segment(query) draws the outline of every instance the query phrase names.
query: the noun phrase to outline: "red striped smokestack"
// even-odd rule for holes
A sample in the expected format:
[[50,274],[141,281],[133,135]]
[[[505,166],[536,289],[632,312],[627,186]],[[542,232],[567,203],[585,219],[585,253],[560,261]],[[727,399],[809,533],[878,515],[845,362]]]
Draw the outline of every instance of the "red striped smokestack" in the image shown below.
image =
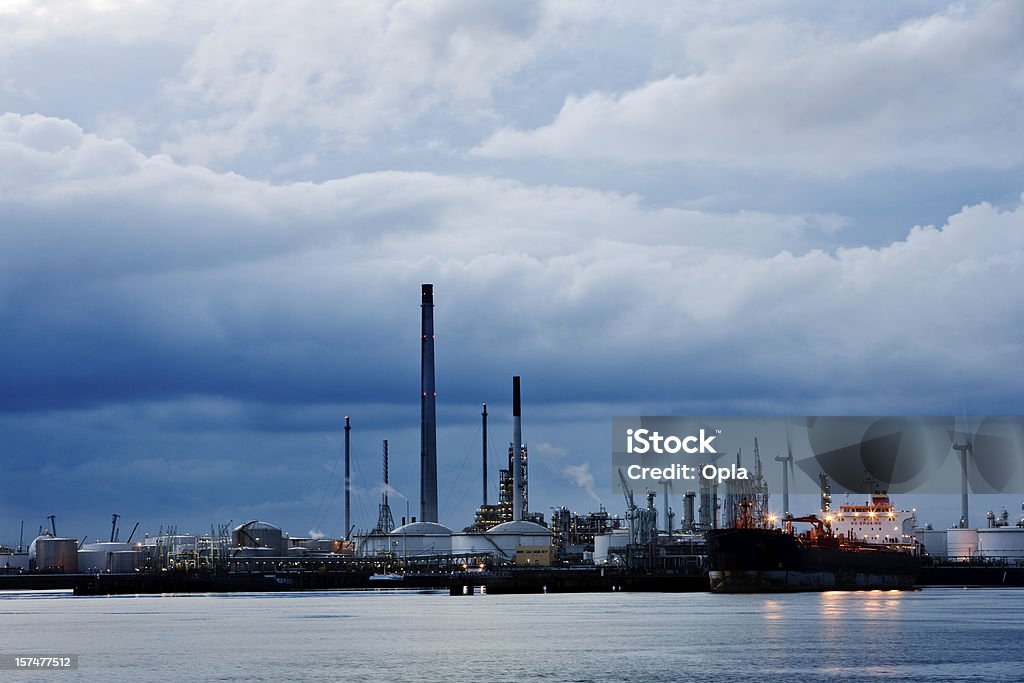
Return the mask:
[[421,294],[421,495],[420,521],[438,522],[437,485],[436,410],[436,397],[434,355],[433,284],[423,284]]

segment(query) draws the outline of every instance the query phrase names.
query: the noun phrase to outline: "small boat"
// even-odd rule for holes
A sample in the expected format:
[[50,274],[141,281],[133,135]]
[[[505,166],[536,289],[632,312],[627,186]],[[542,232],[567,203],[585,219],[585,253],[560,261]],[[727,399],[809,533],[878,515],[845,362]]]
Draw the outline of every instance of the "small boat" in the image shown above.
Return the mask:
[[369,582],[380,583],[396,583],[404,581],[404,575],[391,573],[381,573],[379,574],[374,574],[369,577]]

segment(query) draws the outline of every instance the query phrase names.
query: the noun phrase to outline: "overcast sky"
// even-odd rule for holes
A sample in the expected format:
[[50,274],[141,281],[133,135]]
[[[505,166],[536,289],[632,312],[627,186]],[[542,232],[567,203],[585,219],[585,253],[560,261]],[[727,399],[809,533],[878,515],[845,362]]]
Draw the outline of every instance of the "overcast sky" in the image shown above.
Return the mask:
[[[293,533],[343,534],[337,471],[344,415],[352,416],[359,528],[375,523],[381,440],[391,439],[392,485],[418,509],[419,284],[435,283],[441,522],[463,528],[480,500],[479,403],[491,411],[492,485],[510,434],[510,376],[523,375],[524,433],[531,452],[531,508],[622,509],[608,488],[611,416],[649,414],[1022,414],[1024,367],[1024,4],[1017,2],[707,2],[625,3],[617,1],[186,2],[0,0],[0,419],[0,542],[16,542],[21,519],[30,538],[52,513],[64,534],[106,536],[112,512],[152,533],[168,525],[199,532],[214,524],[262,517]],[[396,520],[406,504],[394,495]]]

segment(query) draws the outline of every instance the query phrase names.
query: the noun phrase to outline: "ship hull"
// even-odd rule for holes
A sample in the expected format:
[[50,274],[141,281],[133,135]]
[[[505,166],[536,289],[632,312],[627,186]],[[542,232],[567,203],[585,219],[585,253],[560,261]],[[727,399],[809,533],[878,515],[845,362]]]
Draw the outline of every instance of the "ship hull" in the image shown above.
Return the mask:
[[846,543],[831,538],[816,543],[775,530],[749,529],[727,529],[708,532],[708,543],[710,588],[712,592],[731,593],[820,591],[833,590],[912,590],[920,568],[919,559],[908,554],[880,547]]

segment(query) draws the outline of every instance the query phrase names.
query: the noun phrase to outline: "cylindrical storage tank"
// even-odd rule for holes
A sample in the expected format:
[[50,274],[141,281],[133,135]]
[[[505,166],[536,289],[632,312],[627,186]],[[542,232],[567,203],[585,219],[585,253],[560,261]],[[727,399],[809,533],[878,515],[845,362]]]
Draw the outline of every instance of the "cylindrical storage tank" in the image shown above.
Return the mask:
[[41,536],[36,539],[30,547],[30,556],[34,550],[35,562],[35,568],[40,571],[49,572],[76,573],[78,569],[77,556],[78,542],[74,539],[60,538],[49,536]]
[[28,553],[0,553],[0,572],[8,571],[25,570],[29,569],[29,557]]
[[972,557],[977,554],[978,544],[978,529],[970,529],[952,528],[947,530],[947,555],[949,559],[968,558]]
[[247,547],[270,548],[279,556],[288,556],[288,544],[281,529],[275,525],[257,520],[253,520],[236,527],[232,532],[232,539],[234,547]]
[[389,535],[378,532],[364,535],[354,535],[356,552],[359,556],[370,557],[393,552],[401,554],[401,543],[392,539]]
[[1024,559],[1024,528],[1012,527],[996,527],[998,528],[982,529],[978,530],[978,553],[986,558]]
[[605,564],[610,561],[611,555],[616,554],[620,551],[624,550],[628,544],[629,536],[627,530],[613,530],[610,534],[594,535],[595,549],[593,555],[594,564]]
[[90,573],[111,571],[110,566],[110,555],[115,552],[129,550],[130,546],[126,543],[114,542],[98,542],[84,545],[78,550],[78,567],[81,572]]
[[468,555],[491,555],[495,554],[496,550],[493,545],[483,533],[455,533],[452,537],[452,551],[455,554]]
[[437,555],[449,555],[452,551],[452,531],[443,525],[433,522],[416,522],[399,527],[390,533],[391,550],[397,557],[419,557]]
[[924,546],[924,551],[926,555],[935,558],[943,559],[948,556],[947,543],[947,530],[916,529],[913,534],[920,544]]
[[78,550],[78,565],[82,572],[89,573],[105,572],[108,568],[108,553],[101,550]]
[[514,561],[518,546],[538,547],[546,545],[550,546],[552,534],[550,530],[536,523],[521,520],[502,523],[495,526],[486,532],[487,536],[500,550],[500,560]]
[[123,550],[110,553],[109,566],[110,573],[132,573],[144,566],[144,554],[138,550]]
[[594,547],[593,558],[594,564],[603,564],[607,562],[609,553],[610,535],[606,534],[594,535]]

